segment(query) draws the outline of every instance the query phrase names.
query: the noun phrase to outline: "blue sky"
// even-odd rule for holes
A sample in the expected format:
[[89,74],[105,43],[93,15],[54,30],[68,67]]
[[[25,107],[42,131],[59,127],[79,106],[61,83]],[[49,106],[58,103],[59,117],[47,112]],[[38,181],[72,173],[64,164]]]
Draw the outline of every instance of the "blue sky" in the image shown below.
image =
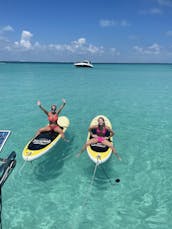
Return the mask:
[[137,63],[151,62],[172,63],[172,0],[99,0],[31,0],[27,1],[21,0],[0,0],[0,60],[17,61],[38,61],[73,62],[84,59],[88,59],[93,62],[111,62],[118,63],[122,62]]

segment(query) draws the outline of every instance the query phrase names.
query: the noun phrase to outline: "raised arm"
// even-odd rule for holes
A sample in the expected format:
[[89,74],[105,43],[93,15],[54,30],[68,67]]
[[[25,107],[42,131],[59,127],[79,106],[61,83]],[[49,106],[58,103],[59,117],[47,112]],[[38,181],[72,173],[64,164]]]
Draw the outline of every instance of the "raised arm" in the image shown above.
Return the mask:
[[64,99],[62,99],[63,104],[61,105],[57,111],[57,114],[59,114],[62,110],[64,107],[66,103],[66,100]]
[[47,115],[48,115],[48,111],[42,106],[40,101],[38,99],[37,104],[43,112]]

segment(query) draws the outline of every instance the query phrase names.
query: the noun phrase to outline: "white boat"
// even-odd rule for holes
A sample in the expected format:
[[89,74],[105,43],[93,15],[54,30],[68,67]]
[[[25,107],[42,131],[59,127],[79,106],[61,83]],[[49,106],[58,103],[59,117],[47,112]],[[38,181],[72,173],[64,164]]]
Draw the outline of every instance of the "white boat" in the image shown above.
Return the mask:
[[90,61],[86,60],[83,61],[74,63],[74,66],[79,67],[88,67],[92,68],[93,66]]

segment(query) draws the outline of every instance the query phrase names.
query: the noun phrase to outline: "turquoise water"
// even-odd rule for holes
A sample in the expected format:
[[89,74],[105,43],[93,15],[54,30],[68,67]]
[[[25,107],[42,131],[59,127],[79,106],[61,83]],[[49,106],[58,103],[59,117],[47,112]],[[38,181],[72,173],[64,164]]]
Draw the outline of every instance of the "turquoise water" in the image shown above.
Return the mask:
[[[17,154],[17,165],[3,187],[2,193],[3,199],[2,221],[4,229],[28,229],[32,228],[45,229],[157,229],[172,229],[172,221],[172,132],[172,65],[144,64],[95,64],[94,69],[77,69],[71,64],[36,64],[24,63],[20,64],[9,63],[0,65],[0,104],[1,110],[0,129],[10,129],[12,132],[0,155],[6,157],[14,149]],[[70,119],[71,124],[65,135],[70,139],[70,143],[60,141],[50,152],[31,163],[24,163],[22,156],[22,149],[38,128],[44,126],[47,122],[46,117],[36,104],[39,98],[45,108],[49,109],[50,105],[55,103],[60,107],[62,98],[66,99],[67,103],[62,113]],[[108,162],[104,164],[104,169],[111,180],[111,183],[99,166],[94,177],[95,166],[85,152],[78,159],[75,155],[81,148],[87,137],[87,131],[90,121],[98,114],[106,115],[111,121],[115,132],[115,146],[122,159],[120,163],[113,154]],[[115,183],[116,178],[120,178],[120,183]]]

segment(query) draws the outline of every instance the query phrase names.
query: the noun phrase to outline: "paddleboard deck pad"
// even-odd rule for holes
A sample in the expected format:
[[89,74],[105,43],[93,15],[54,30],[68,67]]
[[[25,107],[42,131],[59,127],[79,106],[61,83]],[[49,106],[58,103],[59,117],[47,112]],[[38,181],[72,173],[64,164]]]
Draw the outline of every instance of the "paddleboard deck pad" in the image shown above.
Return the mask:
[[43,132],[35,138],[29,143],[28,148],[30,150],[40,150],[46,147],[50,144],[56,139],[59,134],[53,131],[49,131],[47,132]]
[[[45,132],[42,132],[41,134],[34,138],[30,141],[28,143],[25,147],[22,154],[24,160],[29,161],[33,160],[38,158],[47,152],[61,139],[61,135],[53,131],[49,131]],[[64,133],[67,129],[70,123],[68,118],[64,116],[60,116],[58,120],[58,124],[63,130]]]
[[[94,143],[96,144],[91,144],[91,145],[87,147],[87,152],[90,158],[94,163],[98,163],[100,164],[106,162],[110,157],[112,153],[112,151],[109,147],[104,145],[101,143]],[[105,125],[112,129],[112,126],[110,121],[106,116],[102,115],[98,115],[91,121],[90,126],[90,127],[96,125],[94,126],[98,125],[98,119],[99,117],[103,117],[105,121]],[[110,138],[108,140],[111,142],[113,142],[113,138],[111,137],[110,136],[110,132],[108,131],[106,131],[106,135],[105,136]],[[90,134],[90,132],[88,132],[87,140],[91,139],[92,138]],[[92,129],[93,134],[96,134],[96,130]]]

